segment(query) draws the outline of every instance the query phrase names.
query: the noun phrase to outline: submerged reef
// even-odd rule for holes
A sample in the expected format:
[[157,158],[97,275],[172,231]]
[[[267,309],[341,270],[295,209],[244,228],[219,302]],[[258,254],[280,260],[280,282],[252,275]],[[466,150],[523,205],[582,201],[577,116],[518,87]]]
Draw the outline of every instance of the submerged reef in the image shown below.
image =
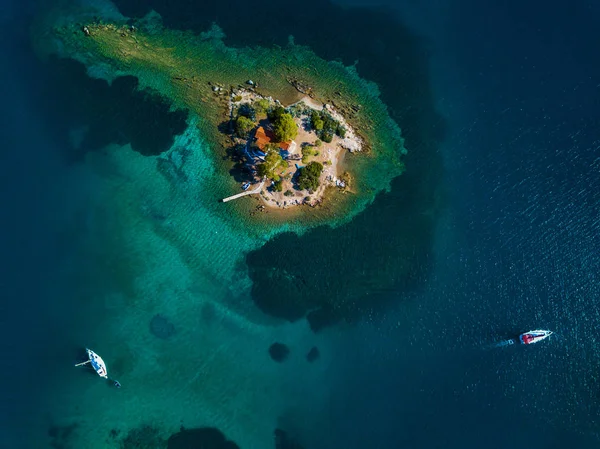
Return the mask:
[[288,433],[283,430],[278,428],[274,430],[275,440],[275,449],[305,449],[287,434]]
[[187,429],[183,428],[178,432],[170,436],[167,442],[166,449],[240,449],[238,445],[233,442],[228,440],[222,432],[215,428],[204,427],[206,428],[197,428]]
[[166,317],[160,314],[155,314],[151,320],[150,325],[150,330],[152,334],[158,338],[163,339],[167,339],[176,333],[175,328],[173,323],[169,321]]
[[311,363],[315,361],[320,357],[320,353],[317,347],[315,346],[313,347],[312,347],[308,353],[307,352],[306,358],[309,363]]
[[54,449],[67,449],[71,446],[69,441],[73,434],[78,428],[78,423],[73,423],[68,425],[56,425],[54,424],[49,427],[47,433],[50,440],[50,446]]
[[[166,446],[166,440],[162,437],[160,429],[151,425],[142,425],[142,426],[129,430],[119,442],[119,449],[137,449],[141,448],[148,449],[164,449]],[[111,431],[111,437],[114,438],[119,434]]]
[[[174,137],[184,132],[187,127],[188,111],[174,108],[170,99],[150,89],[140,88],[138,79],[133,76],[120,76],[109,82],[103,79],[93,78],[86,73],[86,68],[82,63],[72,59],[58,58],[52,55],[45,64],[48,77],[44,94],[45,102],[40,107],[51,109],[47,113],[57,117],[57,121],[52,123],[52,131],[69,137],[63,146],[69,149],[68,158],[71,162],[80,162],[87,152],[103,150],[109,144],[130,145],[133,150],[145,156],[154,156],[169,150],[174,142]],[[70,128],[64,128],[67,123]]]
[[118,443],[120,449],[228,449],[239,449],[239,446],[233,442],[228,440],[222,432],[215,428],[208,427],[187,429],[182,427],[179,432],[171,434],[168,439],[163,437],[161,431],[158,427],[150,425],[143,425],[136,428],[130,429],[122,438],[118,438],[119,432],[112,430],[110,436],[112,440],[118,439]]
[[269,353],[272,359],[277,362],[281,362],[285,361],[288,357],[290,352],[289,348],[283,343],[276,342],[272,344],[269,348]]

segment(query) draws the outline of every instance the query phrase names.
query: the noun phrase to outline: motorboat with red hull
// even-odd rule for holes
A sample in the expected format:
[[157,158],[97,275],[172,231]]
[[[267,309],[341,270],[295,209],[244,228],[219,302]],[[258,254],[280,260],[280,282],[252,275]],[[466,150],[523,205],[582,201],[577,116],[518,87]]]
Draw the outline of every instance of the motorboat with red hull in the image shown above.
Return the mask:
[[547,330],[533,330],[520,334],[519,341],[523,344],[527,345],[539,342],[551,336],[554,332]]

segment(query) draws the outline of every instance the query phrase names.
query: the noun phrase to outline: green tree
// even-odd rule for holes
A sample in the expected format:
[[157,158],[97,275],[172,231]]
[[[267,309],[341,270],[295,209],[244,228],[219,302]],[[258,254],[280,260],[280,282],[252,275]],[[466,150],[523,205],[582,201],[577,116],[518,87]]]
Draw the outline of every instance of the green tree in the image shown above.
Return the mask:
[[284,107],[278,106],[274,108],[268,113],[268,117],[271,122],[277,122],[280,118],[285,112],[285,111]]
[[255,126],[254,122],[248,118],[242,115],[241,115],[236,118],[235,126],[236,134],[241,138],[247,138],[249,133]]
[[279,176],[277,175],[276,170],[283,166],[285,163],[282,158],[278,151],[268,147],[264,162],[257,166],[257,173],[261,176],[276,180],[279,180]]
[[273,128],[275,136],[278,142],[283,142],[291,140],[294,140],[297,136],[298,131],[297,126],[292,116],[287,113],[283,113],[275,123]]
[[269,101],[266,99],[260,99],[254,102],[254,108],[257,114],[262,114],[266,113],[269,107]]
[[323,170],[323,166],[321,163],[313,161],[306,166],[301,168],[299,171],[298,181],[298,185],[301,190],[316,190],[319,186],[320,182],[319,181],[320,176]]
[[310,121],[311,127],[315,128],[315,123],[317,120],[321,120],[321,116],[319,112],[314,110],[312,110],[310,116]]
[[323,129],[324,125],[324,121],[319,118],[315,120],[312,125],[315,130],[319,131]]
[[304,145],[301,150],[302,156],[302,161],[303,163],[307,163],[310,157],[318,155],[318,152],[313,145]]
[[244,116],[254,121],[256,116],[256,112],[254,108],[249,104],[247,103],[242,103],[238,109],[237,114],[239,116]]
[[281,179],[277,181],[273,184],[273,187],[274,191],[278,192],[282,192],[283,190],[283,184]]

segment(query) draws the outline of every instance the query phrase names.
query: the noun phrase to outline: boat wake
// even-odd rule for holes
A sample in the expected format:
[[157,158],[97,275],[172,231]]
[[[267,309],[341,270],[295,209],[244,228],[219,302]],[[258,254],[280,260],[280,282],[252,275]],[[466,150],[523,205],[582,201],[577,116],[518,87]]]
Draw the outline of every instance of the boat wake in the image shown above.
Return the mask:
[[498,348],[510,346],[515,344],[515,340],[513,339],[509,339],[491,345],[490,348]]

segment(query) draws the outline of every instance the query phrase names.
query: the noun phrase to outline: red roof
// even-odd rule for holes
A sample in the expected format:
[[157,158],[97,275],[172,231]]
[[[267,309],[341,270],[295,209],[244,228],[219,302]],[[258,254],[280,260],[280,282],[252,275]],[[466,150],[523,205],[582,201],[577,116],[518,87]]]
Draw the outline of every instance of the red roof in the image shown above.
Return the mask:
[[[273,141],[274,137],[273,133],[269,130],[266,130],[261,126],[256,129],[255,135],[255,142],[259,149],[264,150],[265,146]],[[291,140],[286,142],[282,142],[278,144],[279,148],[286,151],[289,149],[293,142]]]
[[291,145],[292,143],[292,141],[286,141],[288,142],[283,142],[279,143],[279,147],[283,150],[287,151]]
[[264,128],[261,126],[256,130],[255,134],[256,144],[261,150],[263,150],[265,146],[271,142],[272,138],[271,136],[267,135]]

